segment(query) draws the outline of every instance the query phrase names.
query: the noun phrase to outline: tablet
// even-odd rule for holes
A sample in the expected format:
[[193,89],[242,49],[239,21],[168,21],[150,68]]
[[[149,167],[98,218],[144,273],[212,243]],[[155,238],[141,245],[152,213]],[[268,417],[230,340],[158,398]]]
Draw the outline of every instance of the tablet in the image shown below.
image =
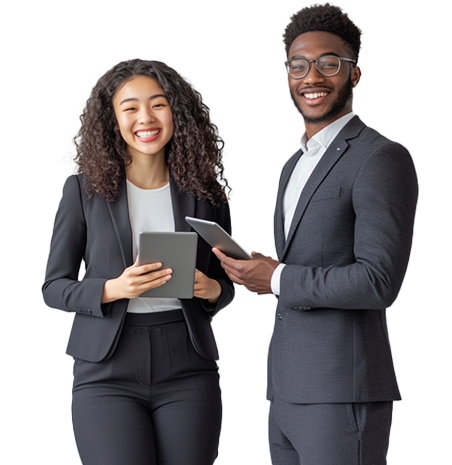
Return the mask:
[[147,291],[140,295],[140,297],[165,297],[189,299],[193,297],[198,237],[196,233],[192,232],[141,232],[139,236],[139,265],[159,262],[163,265],[161,269],[170,268],[173,270],[171,279],[161,286]]
[[211,247],[216,247],[226,255],[232,258],[242,260],[249,260],[253,258],[240,247],[222,227],[214,222],[186,216],[185,219]]

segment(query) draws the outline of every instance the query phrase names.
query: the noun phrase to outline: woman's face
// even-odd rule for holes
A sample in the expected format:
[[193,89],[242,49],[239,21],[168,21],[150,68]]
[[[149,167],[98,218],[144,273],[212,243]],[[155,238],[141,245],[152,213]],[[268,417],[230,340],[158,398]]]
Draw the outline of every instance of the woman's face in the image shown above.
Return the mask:
[[174,131],[173,117],[172,112],[162,88],[156,80],[146,76],[136,76],[126,82],[117,92],[113,100],[113,104],[120,132],[128,147],[128,154],[133,158],[139,157],[160,156],[164,157],[166,145],[173,135]]

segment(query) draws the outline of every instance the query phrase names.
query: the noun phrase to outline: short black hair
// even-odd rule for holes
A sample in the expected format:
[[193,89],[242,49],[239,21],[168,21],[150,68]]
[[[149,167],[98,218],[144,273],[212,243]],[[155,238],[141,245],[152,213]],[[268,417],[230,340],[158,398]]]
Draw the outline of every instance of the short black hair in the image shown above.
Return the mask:
[[307,32],[316,31],[325,31],[339,36],[344,42],[350,57],[357,62],[361,43],[361,31],[339,7],[327,3],[323,5],[315,5],[304,8],[291,17],[291,21],[286,28],[283,37],[287,56],[294,40],[300,35]]

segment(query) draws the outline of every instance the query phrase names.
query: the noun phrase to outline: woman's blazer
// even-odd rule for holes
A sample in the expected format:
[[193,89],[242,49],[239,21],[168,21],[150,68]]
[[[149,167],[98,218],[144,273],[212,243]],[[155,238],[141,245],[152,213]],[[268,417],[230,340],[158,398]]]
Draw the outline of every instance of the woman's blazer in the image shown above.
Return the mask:
[[[96,193],[88,200],[83,185],[84,179],[83,174],[70,176],[66,181],[55,221],[44,285],[42,289],[45,302],[51,307],[76,313],[66,353],[76,358],[94,362],[105,360],[113,354],[122,330],[129,299],[123,299],[101,305],[104,284],[107,280],[120,276],[126,268],[133,264],[132,235],[128,207],[126,178],[121,179],[120,194],[116,201],[110,203]],[[213,305],[200,298],[181,299],[181,304],[192,343],[201,356],[211,359],[218,359],[218,353],[210,322],[214,314],[231,302],[234,295],[233,286],[208,244],[199,236],[196,267],[209,277],[218,281],[222,289],[218,302]],[[184,218],[190,216],[217,222],[229,233],[231,229],[228,203],[224,203],[217,207],[205,200],[198,200],[190,194],[178,192],[175,182],[170,175],[170,188],[176,231],[193,231]],[[85,263],[85,273],[83,279],[79,280],[79,273],[82,259]]]

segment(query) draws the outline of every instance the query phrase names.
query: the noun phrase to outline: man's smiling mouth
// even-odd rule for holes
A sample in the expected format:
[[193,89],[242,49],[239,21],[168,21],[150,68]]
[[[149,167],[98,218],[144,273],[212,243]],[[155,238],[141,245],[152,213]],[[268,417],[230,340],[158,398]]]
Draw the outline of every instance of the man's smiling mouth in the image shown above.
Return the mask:
[[318,98],[327,96],[329,94],[326,92],[316,92],[314,93],[305,93],[301,95],[307,99],[316,99]]

